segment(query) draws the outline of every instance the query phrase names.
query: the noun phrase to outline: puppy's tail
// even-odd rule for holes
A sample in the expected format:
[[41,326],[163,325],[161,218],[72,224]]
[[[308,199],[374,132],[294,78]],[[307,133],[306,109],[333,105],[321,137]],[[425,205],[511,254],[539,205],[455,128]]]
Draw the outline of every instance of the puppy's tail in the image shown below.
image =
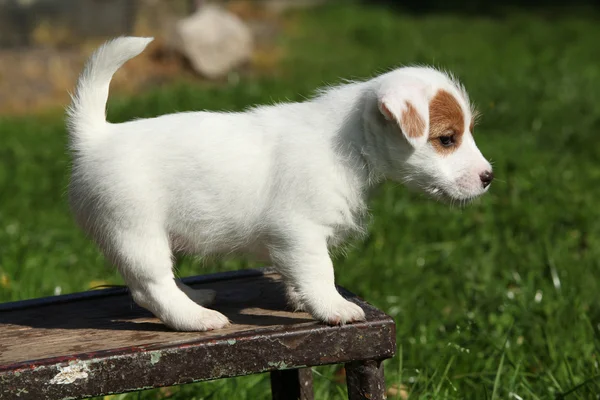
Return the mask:
[[67,110],[67,123],[70,135],[71,146],[75,149],[79,149],[94,141],[104,131],[107,124],[105,110],[108,97],[110,81],[117,70],[127,61],[141,53],[154,38],[130,37],[120,37],[107,42],[95,51],[87,62],[83,71],[79,78],[75,92],[72,96],[72,101]]

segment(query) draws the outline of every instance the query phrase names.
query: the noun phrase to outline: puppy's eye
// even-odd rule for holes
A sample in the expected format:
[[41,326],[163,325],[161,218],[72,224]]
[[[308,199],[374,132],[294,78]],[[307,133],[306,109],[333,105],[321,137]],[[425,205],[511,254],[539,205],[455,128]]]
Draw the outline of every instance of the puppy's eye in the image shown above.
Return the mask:
[[449,147],[455,144],[455,140],[454,135],[449,135],[451,136],[443,136],[439,137],[440,143],[445,147]]

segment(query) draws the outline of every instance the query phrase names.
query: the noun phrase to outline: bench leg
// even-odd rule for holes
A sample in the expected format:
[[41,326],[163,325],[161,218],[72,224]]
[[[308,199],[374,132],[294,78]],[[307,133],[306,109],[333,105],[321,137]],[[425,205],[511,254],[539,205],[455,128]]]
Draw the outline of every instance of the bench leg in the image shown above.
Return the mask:
[[380,361],[369,360],[367,361],[354,361],[346,364],[345,366],[349,400],[382,400],[386,398],[384,373],[383,368],[383,363]]
[[311,368],[303,368],[299,369],[283,370],[271,371],[272,400],[314,400],[313,385],[313,378]]

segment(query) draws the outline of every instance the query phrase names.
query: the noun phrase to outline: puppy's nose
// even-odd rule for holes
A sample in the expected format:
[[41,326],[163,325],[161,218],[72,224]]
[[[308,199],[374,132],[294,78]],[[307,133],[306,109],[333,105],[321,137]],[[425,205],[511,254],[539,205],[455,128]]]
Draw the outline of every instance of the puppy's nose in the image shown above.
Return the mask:
[[491,183],[494,177],[493,172],[491,171],[486,171],[480,174],[480,178],[482,182],[483,186],[483,188],[487,188]]

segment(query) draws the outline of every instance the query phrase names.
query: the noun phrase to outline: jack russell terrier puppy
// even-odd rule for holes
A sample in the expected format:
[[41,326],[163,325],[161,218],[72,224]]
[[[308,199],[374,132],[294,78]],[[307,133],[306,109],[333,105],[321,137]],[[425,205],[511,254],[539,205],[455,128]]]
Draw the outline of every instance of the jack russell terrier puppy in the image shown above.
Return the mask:
[[364,82],[354,82],[324,89],[310,101],[254,107],[244,112],[186,112],[114,124],[106,121],[105,111],[111,77],[125,62],[141,53],[153,38],[121,37],[106,43],[92,55],[80,77],[67,114],[73,165],[69,194],[70,205],[80,227],[94,239],[109,261],[118,267],[136,303],[147,309],[173,330],[202,331],[222,328],[229,323],[227,316],[205,307],[214,297],[213,291],[196,291],[177,280],[173,272],[173,253],[180,252],[202,255],[242,252],[267,255],[284,279],[291,305],[329,324],[344,324],[365,319],[363,309],[339,295],[334,283],[334,272],[329,250],[353,233],[362,231],[368,190],[385,178],[419,188],[437,199],[467,201],[487,192],[493,177],[491,165],[482,155],[472,136],[474,114],[465,89],[453,78],[432,68],[400,68]]

